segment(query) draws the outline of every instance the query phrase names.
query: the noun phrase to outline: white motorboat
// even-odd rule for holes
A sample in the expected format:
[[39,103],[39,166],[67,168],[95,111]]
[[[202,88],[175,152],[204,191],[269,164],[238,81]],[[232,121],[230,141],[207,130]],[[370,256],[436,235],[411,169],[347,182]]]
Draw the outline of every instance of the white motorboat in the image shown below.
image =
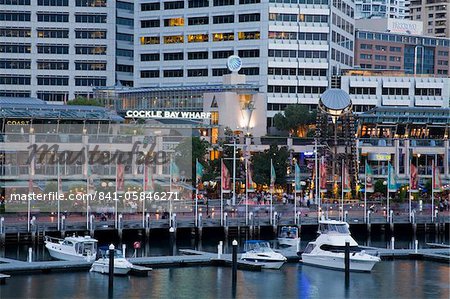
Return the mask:
[[298,227],[292,226],[294,227],[288,226],[284,226],[280,228],[278,235],[278,244],[281,246],[288,246],[295,247],[299,246],[300,240]]
[[272,250],[270,246],[269,242],[265,241],[255,240],[245,241],[244,248],[245,253],[241,254],[241,260],[252,262],[256,264],[261,264],[262,268],[271,269],[280,269],[287,259],[283,255]]
[[[114,257],[114,271],[113,271],[115,275],[126,275],[133,268],[133,264],[128,261],[124,256],[120,250],[115,250]],[[102,257],[93,263],[90,272],[96,272],[104,274],[109,274],[109,250],[102,251]]]
[[45,236],[45,246],[48,250],[51,257],[57,259],[62,260],[75,261],[84,260],[90,262],[96,260],[97,250],[97,240],[92,238],[88,236],[82,237],[78,237],[74,236],[63,239],[56,238]]
[[348,223],[340,221],[330,220],[319,221],[319,236],[315,241],[309,242],[301,256],[304,264],[317,266],[334,269],[343,270],[345,269],[345,243],[350,242],[350,271],[370,272],[376,263],[380,261],[379,257],[367,254],[365,251],[360,249],[357,243],[350,235]]

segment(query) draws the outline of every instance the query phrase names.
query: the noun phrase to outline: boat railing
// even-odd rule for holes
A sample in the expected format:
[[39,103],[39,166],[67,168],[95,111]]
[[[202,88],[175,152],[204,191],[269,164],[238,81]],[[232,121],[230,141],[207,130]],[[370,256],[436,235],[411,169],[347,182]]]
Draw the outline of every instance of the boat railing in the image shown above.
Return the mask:
[[44,240],[47,242],[55,243],[59,244],[59,243],[64,241],[64,239],[62,239],[54,237],[48,236],[44,236]]

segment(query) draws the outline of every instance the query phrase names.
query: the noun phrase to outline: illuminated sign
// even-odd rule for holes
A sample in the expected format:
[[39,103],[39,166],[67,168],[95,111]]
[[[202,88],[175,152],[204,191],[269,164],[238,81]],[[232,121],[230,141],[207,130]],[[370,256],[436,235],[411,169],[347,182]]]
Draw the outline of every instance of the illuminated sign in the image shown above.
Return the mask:
[[184,111],[180,112],[174,111],[157,111],[135,110],[127,110],[125,116],[127,118],[153,118],[176,119],[211,119],[211,112],[192,112]]
[[6,125],[18,125],[22,126],[25,125],[29,125],[30,123],[30,121],[28,120],[8,120],[7,122],[6,120]]
[[393,33],[398,33],[412,35],[422,35],[423,33],[423,23],[421,22],[408,20],[400,19],[393,19],[389,18],[388,20],[387,27],[388,30]]
[[227,60],[227,68],[232,72],[237,72],[241,69],[242,65],[242,61],[240,57],[235,55],[231,55],[233,56],[229,56]]
[[391,159],[391,155],[389,154],[370,153],[369,153],[368,158],[369,161],[390,161]]

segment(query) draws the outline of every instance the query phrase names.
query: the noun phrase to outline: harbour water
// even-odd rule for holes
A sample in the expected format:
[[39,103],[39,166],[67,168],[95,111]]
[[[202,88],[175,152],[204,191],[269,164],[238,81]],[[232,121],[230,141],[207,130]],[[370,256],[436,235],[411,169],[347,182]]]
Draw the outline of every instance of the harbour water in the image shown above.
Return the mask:
[[[285,264],[281,270],[264,270],[260,272],[238,271],[238,282],[236,292],[236,298],[390,298],[450,298],[450,270],[447,264],[424,261],[396,260],[394,261],[383,261],[376,265],[372,273],[351,273],[349,285],[346,289],[344,272],[318,268],[299,264]],[[114,298],[232,298],[231,283],[231,269],[214,267],[179,268],[154,269],[148,277],[115,277],[114,286]],[[108,276],[97,273],[74,272],[72,273],[57,273],[34,275],[14,275],[8,281],[6,285],[0,286],[0,298],[107,298]]]

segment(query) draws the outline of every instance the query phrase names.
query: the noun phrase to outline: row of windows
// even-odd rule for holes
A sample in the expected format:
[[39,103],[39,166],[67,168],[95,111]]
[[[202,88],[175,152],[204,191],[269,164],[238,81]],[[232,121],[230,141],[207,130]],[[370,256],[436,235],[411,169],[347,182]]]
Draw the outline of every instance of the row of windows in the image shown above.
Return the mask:
[[295,14],[275,13],[269,13],[269,21],[273,21],[292,22],[305,22],[324,23],[328,23],[328,15],[312,15],[298,14],[300,15]]
[[336,43],[342,47],[347,49],[351,51],[353,51],[353,41],[348,38],[345,36],[333,30],[332,33],[332,42]]
[[65,14],[53,13],[39,13],[38,12],[37,17],[38,22],[69,22],[69,14],[63,13]]
[[31,13],[27,12],[7,12],[4,11],[0,12],[0,21],[30,21],[31,19]]
[[0,69],[30,69],[31,67],[31,62],[30,60],[14,59],[0,59]]
[[348,16],[352,18],[354,18],[354,8],[353,8],[342,0],[333,0],[332,5]]
[[[209,7],[209,0],[188,0],[188,8],[192,8]],[[150,3],[141,3],[141,11],[153,11],[162,9],[159,2],[154,2]],[[184,1],[175,1],[169,4],[164,4],[164,9],[180,9],[184,8]],[[213,4],[215,6],[234,5],[234,0],[215,0]],[[260,0],[239,0],[239,4],[251,4],[260,3]]]
[[[259,57],[260,53],[259,49],[250,49],[246,50],[238,50],[238,55],[242,58],[246,58]],[[208,56],[208,51],[200,51],[196,52],[188,52],[188,60],[203,60],[208,59],[209,55]],[[213,51],[212,53],[213,59],[225,59],[234,54],[234,50],[226,50],[224,51]],[[160,53],[149,53],[147,54],[141,54],[141,61],[160,61]],[[164,60],[183,60],[184,58],[183,52],[178,53],[164,53]]]
[[20,98],[25,97],[29,97],[31,96],[31,92],[30,91],[26,91],[20,90],[21,91],[13,90],[0,90],[0,97],[18,97]]
[[43,54],[69,54],[69,46],[55,45],[37,45],[37,52]]
[[[202,16],[200,17],[194,17],[188,18],[188,25],[198,26],[199,25],[205,25],[209,24],[209,16]],[[212,16],[213,24],[234,23],[234,15],[222,15],[220,16]],[[184,26],[185,24],[184,18],[172,18],[168,19],[164,19],[164,27],[171,27]],[[245,14],[239,15],[239,22],[255,22],[260,21],[260,13],[254,13],[252,14]],[[160,27],[160,19],[153,19],[149,20],[141,20],[141,28],[145,28]]]
[[0,53],[31,53],[31,44],[0,44]]
[[[212,33],[212,41],[216,42],[221,41],[232,41],[235,37],[234,33],[230,32],[231,33]],[[209,34],[191,34],[187,36],[187,43],[204,42],[209,42]],[[245,40],[260,39],[260,32],[256,31],[250,32],[238,32],[238,40]],[[163,36],[163,43],[165,44],[184,43],[185,39],[183,35],[172,35],[168,36]],[[161,40],[159,36],[148,36],[139,38],[142,45],[147,44],[160,44]]]
[[29,0],[0,0],[0,5],[30,5],[31,1]]
[[327,41],[328,37],[328,33],[309,33],[299,32],[301,33],[293,32],[273,31],[269,31],[268,36],[269,39],[273,39],[294,40],[312,40],[323,41]]
[[268,85],[267,92],[272,93],[291,93],[295,94],[296,93],[317,94],[322,94],[327,88],[328,87],[316,86],[288,86],[272,85]]
[[435,46],[437,45],[446,47],[450,46],[450,39],[444,39],[425,37],[417,37],[408,35],[404,35],[385,33],[375,33],[371,32],[357,31],[357,38],[361,39],[390,41],[404,44],[419,45],[426,45]]
[[38,0],[38,6],[68,6],[68,0]]
[[331,55],[331,59],[349,66],[353,67],[353,57],[352,57],[349,55],[332,48]]
[[[80,7],[106,7],[106,0],[76,0],[75,2],[75,6]],[[38,6],[67,6],[69,5],[69,1],[67,0],[38,0],[37,3]],[[28,0],[0,0],[0,5],[30,5],[32,1]]]
[[[187,77],[204,77],[208,76],[208,68],[203,68],[199,69],[187,69]],[[163,77],[167,78],[182,77],[185,75],[183,69],[177,69],[175,70],[163,70]],[[141,78],[156,78],[160,77],[160,70],[146,70],[140,72]],[[243,74],[250,76],[255,75],[259,75],[259,67],[249,67],[247,68],[242,68],[238,73]],[[216,68],[212,70],[212,76],[222,76],[230,71],[226,68]]]
[[[37,85],[60,86],[65,86],[69,85],[69,77],[65,76],[37,76]],[[75,86],[106,86],[106,77],[75,77]],[[0,84],[17,85],[31,85],[31,76],[14,76],[0,75]]]
[[295,75],[302,76],[326,76],[328,70],[324,69],[320,69],[302,68],[296,69],[298,68],[275,68],[269,67],[268,70],[268,75],[288,75],[297,76]]
[[354,34],[354,28],[353,24],[352,24],[343,18],[342,18],[338,15],[334,13],[332,15],[333,21],[332,21],[334,25],[352,35]]
[[407,96],[409,93],[409,88],[389,88],[383,87],[382,90],[382,95],[402,95]]
[[[122,72],[133,73],[134,69],[134,66],[132,65],[125,65],[117,64],[116,67],[116,71],[118,72]],[[105,66],[106,68],[106,65]]]
[[328,0],[269,0],[270,3],[277,3],[296,4],[306,4],[323,5],[328,5]]
[[[79,14],[75,15],[75,22],[80,23],[106,23],[107,21],[107,15],[105,14]],[[117,22],[119,25],[119,19],[121,18],[117,18]]]
[[415,88],[415,95],[430,96],[442,96],[442,89],[438,88]]
[[350,87],[349,92],[349,94],[358,95],[375,95],[376,93],[376,87]]
[[[69,54],[69,45],[48,45],[50,44],[41,45],[37,44],[37,53],[44,54]],[[31,53],[31,44],[0,44],[0,53]],[[107,47],[105,46],[75,46],[75,54],[92,55],[106,55],[106,51]]]
[[[106,39],[107,31],[105,30],[79,29],[75,29],[75,38],[80,39]],[[37,29],[37,38],[69,38],[69,29]],[[0,28],[0,37],[31,37],[31,28]],[[132,34],[127,37],[131,36],[131,42],[132,40]]]

